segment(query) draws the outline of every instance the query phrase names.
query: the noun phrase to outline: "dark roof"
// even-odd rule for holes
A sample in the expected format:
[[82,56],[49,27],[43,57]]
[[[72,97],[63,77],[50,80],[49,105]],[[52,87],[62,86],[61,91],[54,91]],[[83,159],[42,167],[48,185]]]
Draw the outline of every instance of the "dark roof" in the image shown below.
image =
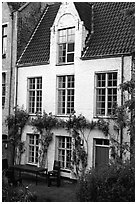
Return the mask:
[[60,3],[56,3],[51,5],[50,5],[45,9],[44,16],[33,36],[25,51],[19,61],[19,65],[20,64],[42,63],[46,62],[46,64],[49,60],[50,48],[50,29],[53,23],[57,13],[60,6]]
[[134,35],[133,31],[131,27],[132,26],[130,21],[128,21],[124,14],[124,10],[128,8],[131,8],[135,6],[134,2],[130,3],[131,2],[99,2],[97,3],[93,3],[94,7],[93,8],[93,15],[94,29],[94,33],[90,35],[90,36],[89,40],[87,44],[86,51],[83,56],[83,57],[88,58],[107,55],[111,55],[122,54],[131,53],[135,50],[134,46],[135,42],[134,41]]
[[[81,19],[84,23],[85,27],[89,30],[91,29],[91,23],[93,26],[94,33],[91,33],[88,37],[87,43],[82,56],[83,59],[86,59],[94,57],[100,57],[108,55],[124,54],[128,54],[133,52],[135,48],[134,47],[134,34],[131,27],[131,22],[127,20],[124,16],[124,10],[135,6],[135,2],[94,2],[90,4],[86,2],[75,2],[74,4],[78,12]],[[50,29],[53,24],[55,18],[61,3],[54,3],[56,4],[49,5],[45,14],[37,29],[21,57],[18,63],[23,65],[34,64],[47,63],[49,62],[50,46]]]
[[91,30],[91,16],[92,12],[91,8],[91,4],[90,4],[87,2],[81,2],[83,3],[79,2],[74,2],[74,4],[77,10],[81,20],[83,21],[85,26],[87,30]]

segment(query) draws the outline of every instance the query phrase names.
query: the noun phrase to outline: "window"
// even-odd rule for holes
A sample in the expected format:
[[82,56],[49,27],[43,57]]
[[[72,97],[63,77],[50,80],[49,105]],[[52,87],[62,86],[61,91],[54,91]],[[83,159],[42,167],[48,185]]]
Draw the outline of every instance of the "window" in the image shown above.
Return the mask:
[[71,137],[59,136],[58,139],[58,161],[60,161],[61,167],[62,168],[66,169],[70,169],[71,163]]
[[59,57],[58,62],[59,64],[70,63],[74,62],[74,49],[75,43],[74,45],[75,39],[75,28],[70,28],[66,29],[63,29],[58,31],[59,36],[57,37],[59,37],[58,42],[58,49]]
[[38,112],[41,113],[42,111],[42,77],[39,77],[35,78],[29,78],[28,81],[28,109],[30,114],[34,114]]
[[7,24],[3,25],[2,26],[2,56],[3,58],[6,57],[7,43]]
[[28,145],[29,143],[28,148],[28,163],[37,164],[38,162],[38,156],[39,142],[39,135],[28,134]]
[[59,115],[68,114],[72,113],[74,110],[74,75],[69,75],[71,76],[60,76],[57,78],[58,82],[57,86],[58,96],[57,95],[58,99],[57,103],[58,113]]
[[113,108],[115,104],[116,106],[117,100],[117,72],[109,73],[100,73],[96,74],[96,115],[105,116],[111,115],[113,112]]
[[5,105],[6,91],[6,73],[2,73],[2,107],[3,109]]

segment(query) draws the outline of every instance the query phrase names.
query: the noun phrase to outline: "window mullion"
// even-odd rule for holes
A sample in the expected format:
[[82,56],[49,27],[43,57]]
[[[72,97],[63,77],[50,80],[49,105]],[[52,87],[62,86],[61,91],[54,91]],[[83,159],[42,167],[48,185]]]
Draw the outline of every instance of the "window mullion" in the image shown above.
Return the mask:
[[68,77],[66,75],[65,80],[65,113],[67,116],[67,93],[68,95],[67,87],[68,81]]
[[66,64],[68,62],[67,57],[68,44],[68,42],[66,42]]
[[108,102],[107,98],[108,92],[108,79],[107,78],[108,76],[106,72],[105,77],[105,116],[107,116]]
[[36,105],[37,93],[37,77],[35,80],[35,101],[34,108],[36,114]]
[[66,167],[66,160],[67,152],[66,148],[67,144],[67,138],[65,136],[65,152],[64,150],[65,154],[65,169]]

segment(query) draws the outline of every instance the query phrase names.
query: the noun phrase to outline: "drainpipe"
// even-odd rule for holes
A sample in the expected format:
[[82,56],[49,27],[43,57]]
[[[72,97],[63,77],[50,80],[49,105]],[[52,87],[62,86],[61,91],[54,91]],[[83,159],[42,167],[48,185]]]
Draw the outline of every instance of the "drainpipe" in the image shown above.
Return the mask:
[[12,60],[13,56],[13,23],[14,17],[13,19],[14,16],[12,11],[11,16],[12,23],[11,27],[12,25],[11,39],[11,53],[10,58],[11,56],[10,65],[10,80],[9,95],[9,116],[11,113],[11,99],[12,85],[12,79],[13,71],[12,67],[13,59]]
[[[122,54],[122,59],[121,66],[122,70],[121,68],[121,84],[123,84],[124,78],[124,57]],[[123,127],[121,127],[120,130],[120,144],[122,147],[123,141]],[[123,106],[123,87],[121,90],[121,106]],[[122,150],[120,147],[120,157],[122,160]]]
[[17,104],[18,90],[18,65],[16,65],[15,69],[16,67],[15,76],[16,79],[15,84],[15,112],[16,110]]

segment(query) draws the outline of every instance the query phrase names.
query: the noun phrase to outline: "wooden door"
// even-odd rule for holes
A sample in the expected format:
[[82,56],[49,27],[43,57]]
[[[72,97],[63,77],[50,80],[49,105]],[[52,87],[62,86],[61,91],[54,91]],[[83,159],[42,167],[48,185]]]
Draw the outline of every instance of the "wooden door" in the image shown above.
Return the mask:
[[109,160],[109,148],[107,147],[100,146],[96,146],[95,157],[95,167],[100,167],[105,165],[108,164]]

